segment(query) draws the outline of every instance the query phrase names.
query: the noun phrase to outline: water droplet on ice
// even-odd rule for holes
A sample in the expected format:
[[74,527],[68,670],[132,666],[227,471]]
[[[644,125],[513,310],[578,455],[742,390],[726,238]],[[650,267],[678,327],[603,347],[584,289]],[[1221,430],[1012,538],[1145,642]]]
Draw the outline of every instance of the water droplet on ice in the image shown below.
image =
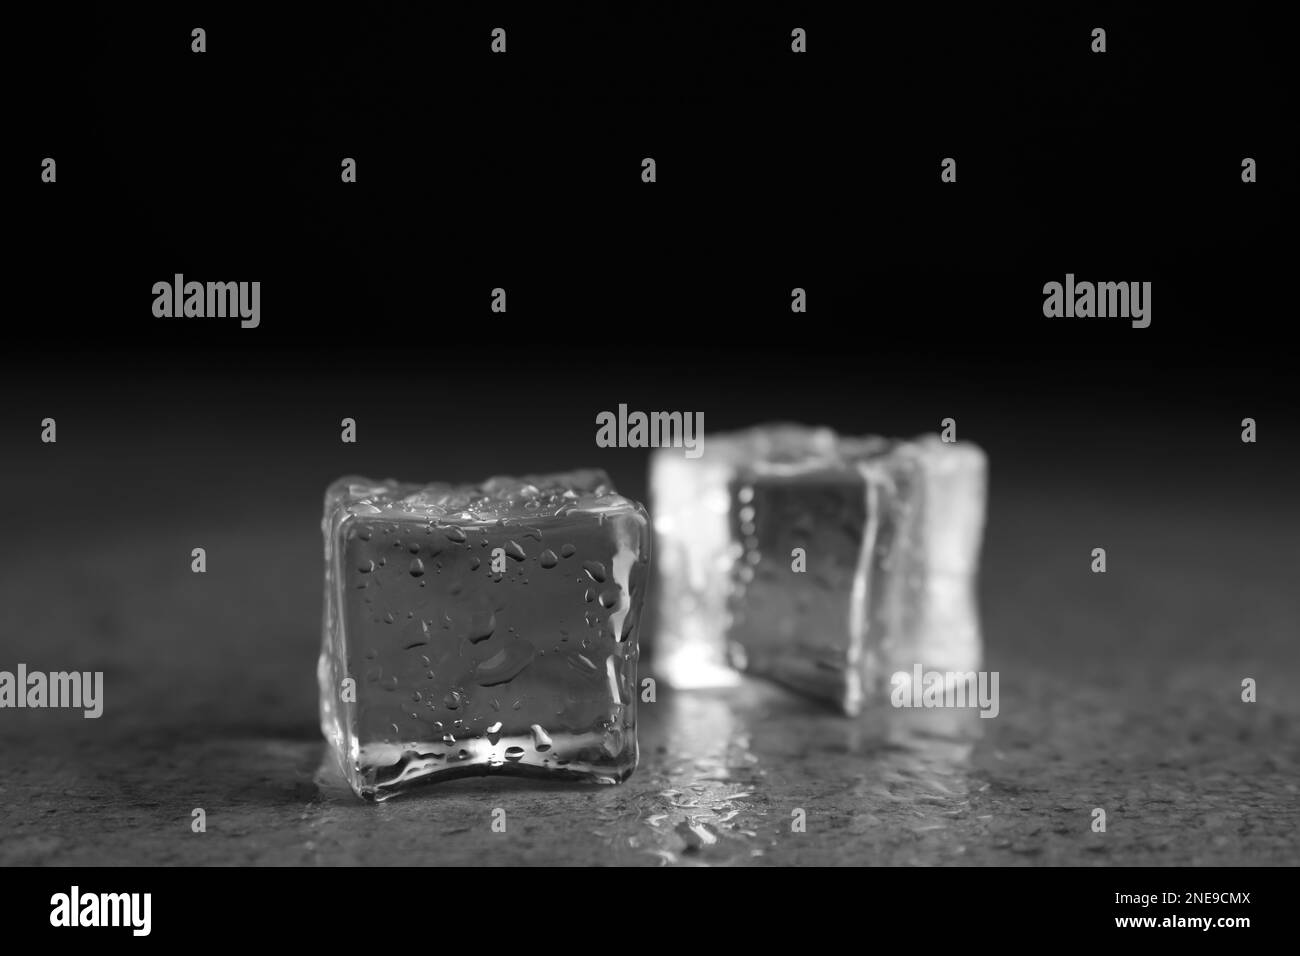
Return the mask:
[[534,746],[539,752],[544,752],[552,748],[553,742],[544,728],[539,724],[532,724],[531,729]]
[[494,632],[496,625],[495,614],[489,610],[485,612],[481,611],[472,615],[468,630],[468,637],[471,643],[477,644],[491,637]]

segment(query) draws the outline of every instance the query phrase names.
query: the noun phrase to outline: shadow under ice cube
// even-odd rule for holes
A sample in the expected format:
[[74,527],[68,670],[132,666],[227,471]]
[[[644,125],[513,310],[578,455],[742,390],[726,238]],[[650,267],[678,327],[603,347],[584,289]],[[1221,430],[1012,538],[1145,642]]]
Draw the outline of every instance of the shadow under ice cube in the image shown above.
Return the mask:
[[325,614],[319,676],[322,729],[354,791],[365,798],[384,799],[419,781],[498,773],[618,783],[630,776],[637,762],[636,697],[637,627],[649,561],[648,520],[643,506],[617,495],[603,471],[583,471],[570,474],[492,479],[480,486],[420,485],[346,477],[332,484],[325,498]]
[[852,714],[886,694],[889,675],[915,667],[965,673],[980,666],[981,643],[974,589],[984,515],[986,462],[982,451],[968,443],[945,443],[931,435],[911,441],[840,437],[829,429],[776,425],[711,437],[706,456],[694,461],[661,449],[652,459],[652,501],[657,542],[658,620],[654,651],[657,669],[677,687],[731,684],[738,670],[773,679]]

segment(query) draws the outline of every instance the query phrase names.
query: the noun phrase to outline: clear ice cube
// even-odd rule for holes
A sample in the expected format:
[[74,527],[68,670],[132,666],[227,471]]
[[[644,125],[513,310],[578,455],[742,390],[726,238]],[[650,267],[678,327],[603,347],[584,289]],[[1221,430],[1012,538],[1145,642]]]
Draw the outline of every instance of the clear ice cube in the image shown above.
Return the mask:
[[840,437],[829,429],[774,425],[710,437],[704,456],[690,460],[671,449],[659,449],[652,458],[651,489],[656,548],[658,626],[654,646],[655,667],[672,685],[685,687],[733,684],[738,670],[773,679],[853,714],[888,691],[889,675],[921,663],[923,670],[966,671],[979,668],[981,644],[974,590],[984,515],[986,458],[976,446],[927,436],[911,441]]
[[318,668],[321,726],[349,783],[363,798],[383,800],[421,781],[498,773],[618,783],[630,776],[637,762],[636,697],[637,628],[649,562],[648,518],[642,505],[617,495],[604,472],[584,471],[567,474],[491,479],[479,486],[401,483],[346,476],[329,487],[325,500],[325,602],[322,650]]

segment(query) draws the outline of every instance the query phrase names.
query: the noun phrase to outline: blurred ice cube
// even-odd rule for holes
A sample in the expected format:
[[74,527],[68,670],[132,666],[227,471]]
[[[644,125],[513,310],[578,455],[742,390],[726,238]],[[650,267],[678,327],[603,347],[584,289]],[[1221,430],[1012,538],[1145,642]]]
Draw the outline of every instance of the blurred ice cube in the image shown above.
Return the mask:
[[974,589],[984,516],[985,457],[976,446],[926,436],[912,441],[840,437],[829,429],[780,424],[710,437],[703,457],[692,460],[671,449],[659,449],[652,458],[651,492],[656,540],[657,588],[656,670],[676,687],[734,684],[738,669],[775,680],[852,714],[887,692],[889,675],[919,663],[927,669],[968,670],[980,666],[980,637]]

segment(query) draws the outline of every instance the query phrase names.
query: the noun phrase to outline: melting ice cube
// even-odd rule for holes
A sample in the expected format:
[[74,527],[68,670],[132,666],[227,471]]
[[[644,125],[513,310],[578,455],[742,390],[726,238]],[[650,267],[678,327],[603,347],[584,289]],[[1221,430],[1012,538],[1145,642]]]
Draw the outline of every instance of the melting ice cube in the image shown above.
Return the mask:
[[925,670],[966,671],[979,667],[981,645],[974,588],[984,516],[986,458],[976,446],[927,436],[911,441],[840,437],[829,429],[776,425],[710,437],[704,456],[693,460],[661,450],[652,458],[651,489],[656,545],[657,596],[656,669],[675,687],[726,685],[741,670],[774,679],[853,713],[887,690],[889,675],[920,663]]
[[649,561],[648,520],[643,506],[616,494],[603,471],[583,471],[570,474],[492,479],[479,486],[417,485],[347,476],[329,487],[325,501],[325,610],[319,670],[321,725],[352,788],[363,797],[382,800],[418,781],[494,773],[571,778],[613,784],[628,778],[637,763],[635,716],[638,625]]

